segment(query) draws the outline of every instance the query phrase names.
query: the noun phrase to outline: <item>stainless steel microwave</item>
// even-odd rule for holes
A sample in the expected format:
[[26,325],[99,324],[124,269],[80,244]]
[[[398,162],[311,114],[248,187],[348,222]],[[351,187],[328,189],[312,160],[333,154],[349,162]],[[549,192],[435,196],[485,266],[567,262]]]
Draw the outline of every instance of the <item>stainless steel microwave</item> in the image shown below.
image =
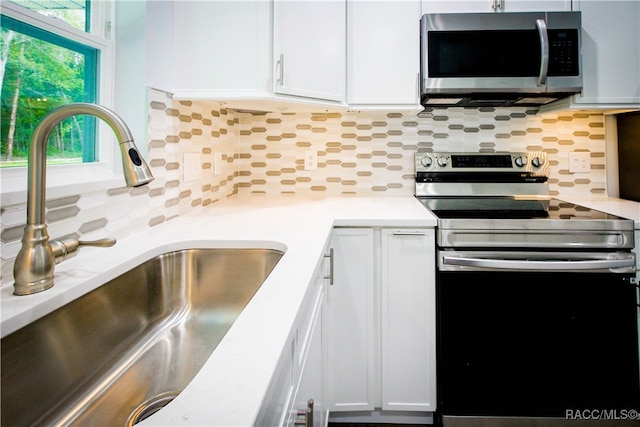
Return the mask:
[[421,17],[420,64],[420,97],[422,106],[540,106],[581,91],[583,86],[581,12],[519,12],[515,13],[470,13],[426,14]]

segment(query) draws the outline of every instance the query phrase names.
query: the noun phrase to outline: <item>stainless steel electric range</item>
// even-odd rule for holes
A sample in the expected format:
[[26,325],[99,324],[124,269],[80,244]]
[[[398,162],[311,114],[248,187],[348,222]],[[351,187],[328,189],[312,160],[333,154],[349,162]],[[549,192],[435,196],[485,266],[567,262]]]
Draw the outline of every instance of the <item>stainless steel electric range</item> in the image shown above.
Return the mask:
[[557,426],[592,425],[594,417],[608,425],[635,425],[640,404],[637,286],[635,282],[634,227],[633,221],[572,204],[550,197],[548,183],[549,162],[545,152],[516,152],[512,153],[420,153],[416,155],[415,195],[438,219],[437,242],[437,323],[438,396],[437,421],[445,426]]

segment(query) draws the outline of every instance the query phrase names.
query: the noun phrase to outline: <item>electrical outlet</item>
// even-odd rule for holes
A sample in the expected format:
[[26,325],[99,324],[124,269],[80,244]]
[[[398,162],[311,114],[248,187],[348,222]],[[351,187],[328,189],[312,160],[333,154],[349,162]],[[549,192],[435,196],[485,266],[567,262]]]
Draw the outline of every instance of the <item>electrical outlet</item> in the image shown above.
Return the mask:
[[183,157],[183,180],[184,182],[199,180],[201,176],[201,171],[202,169],[200,157],[200,153],[185,153]]
[[591,171],[590,156],[590,152],[579,152],[575,151],[573,152],[569,152],[569,173],[583,173]]
[[223,160],[222,159],[222,153],[217,152],[213,152],[213,172],[214,176],[218,176],[222,175]]
[[305,150],[304,159],[304,169],[309,171],[313,170],[317,170],[317,151],[313,150]]

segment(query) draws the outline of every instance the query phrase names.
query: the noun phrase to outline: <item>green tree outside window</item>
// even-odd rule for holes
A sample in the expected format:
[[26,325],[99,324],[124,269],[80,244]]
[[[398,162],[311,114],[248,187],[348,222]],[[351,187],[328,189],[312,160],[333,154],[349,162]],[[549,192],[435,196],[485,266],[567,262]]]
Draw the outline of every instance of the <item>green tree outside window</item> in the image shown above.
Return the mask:
[[[0,167],[25,166],[30,136],[39,120],[48,112],[57,107],[72,102],[96,102],[97,92],[98,50],[6,16],[2,15],[0,41],[0,86],[1,90]],[[47,146],[48,156],[52,163],[92,162],[96,160],[96,122],[92,117],[82,116],[65,120],[52,134]],[[73,11],[56,11],[56,15],[77,28],[86,27],[83,15],[79,15]]]

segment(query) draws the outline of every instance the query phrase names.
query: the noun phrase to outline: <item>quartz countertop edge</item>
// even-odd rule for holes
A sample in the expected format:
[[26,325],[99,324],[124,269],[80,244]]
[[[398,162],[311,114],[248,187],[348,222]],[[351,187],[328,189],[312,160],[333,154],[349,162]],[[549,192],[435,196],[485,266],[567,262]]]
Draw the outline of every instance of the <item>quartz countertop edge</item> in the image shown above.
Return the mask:
[[314,271],[335,226],[354,227],[436,227],[436,218],[413,197],[348,197],[307,200],[259,197],[234,197],[203,209],[120,239],[113,248],[83,248],[77,256],[56,266],[56,282],[54,287],[44,292],[24,297],[12,296],[12,283],[4,283],[1,290],[2,330],[3,337],[42,316],[87,293],[154,256],[171,251],[192,248],[267,248],[285,251],[284,255],[191,383],[167,406],[138,425],[145,426],[195,425],[222,426],[247,426],[253,423],[257,415],[277,364],[313,277]]
[[565,195],[557,197],[562,200],[587,207],[591,209],[595,209],[606,213],[633,220],[635,229],[640,230],[640,203],[634,201],[601,195]]

